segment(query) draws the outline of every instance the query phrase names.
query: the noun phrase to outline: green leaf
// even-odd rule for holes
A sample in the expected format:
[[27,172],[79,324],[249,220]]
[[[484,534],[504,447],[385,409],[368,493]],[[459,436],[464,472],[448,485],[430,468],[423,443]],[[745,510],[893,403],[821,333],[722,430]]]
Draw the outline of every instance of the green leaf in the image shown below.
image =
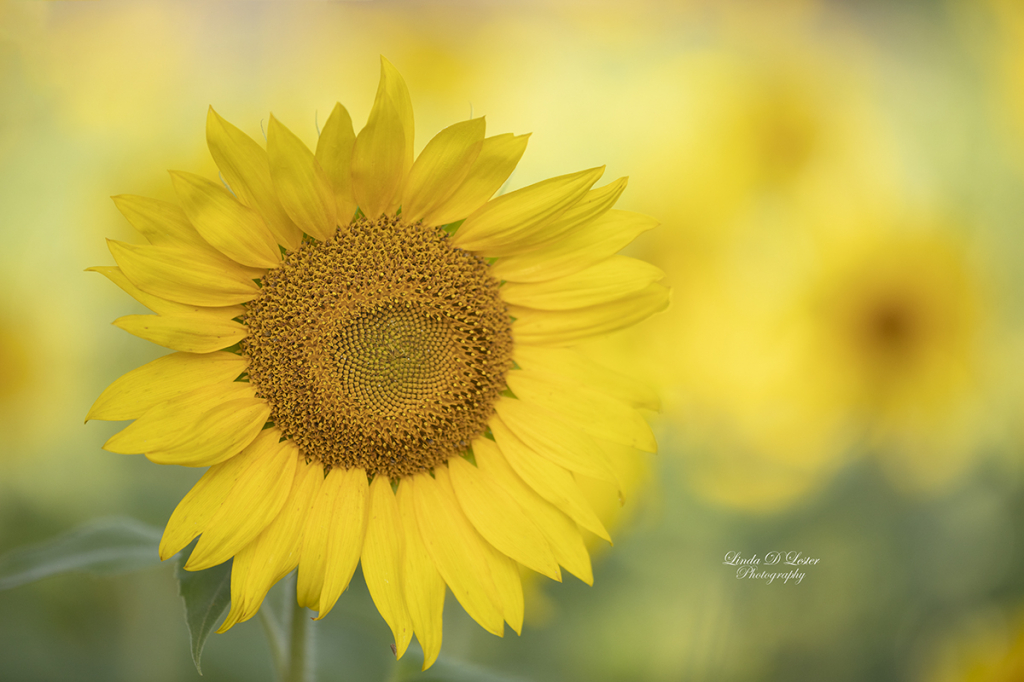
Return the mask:
[[198,672],[202,674],[200,663],[202,652],[207,639],[214,631],[218,622],[230,604],[230,589],[232,560],[206,570],[198,571],[186,571],[184,566],[191,552],[191,548],[181,553],[175,567],[175,576],[179,583],[179,593],[183,600],[186,624],[190,634],[192,658]]
[[0,590],[6,590],[50,576],[75,571],[110,574],[135,570],[160,563],[158,548],[162,530],[129,518],[118,517],[95,520],[40,543],[16,549],[0,557]]

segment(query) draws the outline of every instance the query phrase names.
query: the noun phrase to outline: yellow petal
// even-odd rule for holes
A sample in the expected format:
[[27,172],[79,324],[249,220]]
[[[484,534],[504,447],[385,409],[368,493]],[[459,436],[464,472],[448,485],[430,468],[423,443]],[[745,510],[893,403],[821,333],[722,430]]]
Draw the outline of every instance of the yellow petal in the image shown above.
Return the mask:
[[[628,178],[622,177],[602,187],[590,190],[581,200],[535,235],[531,236],[531,241],[535,240],[538,245],[545,245],[557,242],[565,235],[589,224],[609,211],[618,200],[628,184]],[[505,253],[520,253],[528,250],[525,244],[516,244],[505,249]]]
[[300,457],[298,450],[290,441],[280,442],[281,432],[275,428],[262,430],[253,442],[239,453],[238,457],[246,457],[248,463],[224,499],[219,509],[207,523],[199,540],[185,566],[186,570],[202,570],[227,561],[263,531],[282,509],[291,490],[296,467]]
[[499,197],[489,202],[466,219],[452,239],[452,244],[463,249],[476,251],[484,255],[500,255],[502,247],[515,243],[520,236],[532,234],[559,217],[582,199],[604,172],[604,166],[548,179]]
[[590,555],[580,533],[580,526],[559,509],[539,495],[535,489],[526,484],[512,468],[494,441],[481,437],[473,441],[473,455],[481,475],[491,480],[511,497],[522,510],[539,528],[547,541],[556,560],[576,577],[589,585],[594,584],[594,573],[590,564]]
[[488,543],[483,543],[484,552],[496,590],[504,619],[517,634],[521,634],[524,612],[524,599],[518,564],[510,558],[496,549]]
[[638,293],[610,303],[567,311],[543,311],[511,305],[507,306],[509,313],[514,318],[513,331],[517,344],[542,345],[560,347],[574,344],[586,339],[604,335],[635,324],[666,308],[670,300],[669,288],[654,282]]
[[202,387],[176,396],[155,406],[123,430],[110,438],[103,447],[109,451],[122,454],[142,453],[176,444],[189,438],[191,429],[202,416],[223,403],[244,398],[255,398],[255,387],[246,382],[232,382]]
[[[301,532],[310,509],[324,478],[321,465],[316,461],[309,465],[299,461],[288,499],[281,511],[260,535],[235,556],[232,567],[231,588],[231,610],[218,632],[224,632],[238,622],[247,620],[256,614],[270,588],[298,566],[301,544]],[[295,617],[306,617],[300,611]]]
[[570,276],[537,283],[525,283],[507,282],[501,289],[501,298],[511,304],[542,310],[566,310],[604,304],[638,292],[665,276],[659,268],[643,261],[622,256],[613,256],[608,259]]
[[466,178],[451,196],[423,216],[424,223],[432,225],[442,225],[463,219],[476,211],[488,201],[503,185],[516,167],[526,148],[529,135],[516,136],[509,133],[484,139],[480,152]]
[[223,256],[210,257],[195,249],[133,245],[108,239],[108,247],[118,265],[130,281],[143,291],[179,303],[211,307],[232,305],[251,300],[259,294],[259,288],[253,281],[253,275]]
[[[517,634],[521,633],[524,608],[524,602],[518,566],[512,559],[495,548],[481,536],[477,536],[479,540],[479,549],[488,567],[491,579],[494,585],[498,605],[505,620]],[[436,481],[444,496],[456,502],[456,509],[461,510],[451,481],[450,470],[442,466],[434,469]]]
[[481,252],[488,256],[505,257],[528,252],[545,250],[548,246],[557,245],[563,236],[589,224],[610,210],[626,187],[627,178],[621,178],[602,187],[590,190],[584,197],[555,219],[536,225],[533,229],[517,232],[515,240],[499,245],[489,245]]
[[639,235],[659,225],[656,219],[641,214],[613,209],[591,222],[577,227],[561,236],[559,240],[529,252],[500,259],[492,265],[491,272],[496,278],[510,282],[540,282],[571,275],[595,264],[615,254]]
[[[649,452],[656,452],[657,444],[649,425],[633,408],[618,400],[591,389],[573,380],[535,370],[513,370],[507,373],[506,380],[510,389],[522,401],[541,406],[558,415],[560,419],[593,436]],[[509,419],[504,420],[511,426]]]
[[147,451],[146,457],[156,463],[195,467],[213,465],[234,456],[250,444],[262,430],[270,416],[271,408],[264,400],[256,398],[244,398],[227,402],[212,409],[191,427],[189,439],[169,446]]
[[178,315],[206,315],[218,319],[230,319],[241,316],[246,310],[241,306],[209,307],[188,305],[166,300],[143,291],[134,285],[118,266],[97,266],[85,269],[89,272],[97,272],[102,274],[139,302],[151,310],[161,315],[173,316]]
[[[97,272],[101,274],[150,310],[156,313],[171,314],[175,312],[182,313],[197,312],[199,308],[166,300],[143,291],[130,282],[118,266],[95,266],[86,268],[85,272]],[[244,313],[244,309],[239,306],[238,310]],[[235,317],[238,313],[227,318]]]
[[616,484],[617,480],[602,453],[592,439],[580,430],[571,426],[561,419],[558,414],[522,399],[503,398],[495,404],[495,409],[501,420],[528,448],[564,468]]
[[140,234],[144,236],[151,244],[159,246],[188,246],[199,250],[215,253],[213,247],[201,237],[178,206],[174,204],[146,197],[130,195],[120,195],[112,197],[117,208]]
[[424,654],[423,671],[435,662],[441,647],[443,610],[445,595],[445,584],[422,540],[417,522],[415,504],[410,486],[400,484],[396,495],[405,541],[405,559],[402,566],[402,581],[405,597],[413,628]]
[[175,190],[185,213],[198,232],[215,248],[223,254],[243,265],[260,268],[276,267],[280,261],[280,253],[275,238],[257,211],[244,205],[222,186],[195,174],[176,171],[171,171],[171,176]]
[[333,607],[337,599],[347,588],[357,566],[363,549],[368,519],[370,496],[366,472],[361,469],[351,469],[338,472],[341,479],[340,493],[336,501],[335,514],[327,544],[328,558],[320,604],[321,618]]
[[491,418],[490,425],[498,447],[514,471],[541,496],[556,506],[581,526],[610,542],[610,537],[602,524],[585,499],[570,473],[560,466],[535,452],[524,444],[503,422],[498,416]]
[[306,233],[320,240],[325,240],[334,236],[337,226],[336,210],[333,191],[329,179],[312,154],[301,140],[271,115],[268,127],[268,152],[273,183],[280,201],[291,219]]
[[385,95],[390,99],[401,124],[405,144],[404,148],[402,176],[403,180],[408,174],[413,164],[414,152],[414,135],[415,131],[413,109],[410,95],[406,83],[396,68],[385,58],[381,55],[381,75],[378,88],[377,97]]
[[318,610],[327,558],[327,544],[342,479],[338,469],[330,469],[313,502],[302,531],[302,541],[297,579],[297,603],[302,607]]
[[542,497],[516,474],[494,442],[486,438],[478,438],[472,445],[474,456],[482,476],[487,478],[510,495],[544,535],[555,558],[561,566],[588,584],[592,584],[593,578],[590,559],[577,524],[563,512]]
[[85,420],[95,419],[115,421],[139,418],[152,407],[186,393],[212,385],[232,382],[246,370],[247,362],[243,357],[229,353],[217,352],[206,354],[193,354],[178,352],[160,358],[133,370],[118,379],[100,394],[88,414]]
[[404,190],[402,205],[403,219],[410,224],[418,221],[450,197],[466,178],[481,150],[485,132],[485,119],[479,118],[454,124],[438,133],[424,148],[411,168]]
[[302,232],[291,220],[278,200],[273,186],[267,153],[257,142],[221,117],[210,106],[207,122],[207,140],[210,151],[227,184],[238,199],[247,206],[259,211],[276,242],[290,249],[299,248]]
[[160,560],[165,560],[176,554],[204,531],[207,523],[217,512],[228,493],[234,485],[241,472],[247,467],[249,460],[246,456],[240,455],[224,462],[210,467],[176,507],[169,520],[164,531],[159,548]]
[[527,567],[560,582],[561,577],[558,565],[544,536],[510,495],[476,467],[460,457],[452,457],[449,462],[452,485],[463,511],[483,537],[498,550]]
[[335,199],[337,220],[340,225],[347,225],[352,219],[357,207],[356,201],[352,191],[352,176],[351,161],[355,138],[351,119],[348,111],[338,102],[327,120],[319,137],[315,157],[329,179]]
[[474,620],[491,633],[502,637],[504,614],[499,595],[492,578],[485,547],[486,542],[468,520],[460,508],[449,483],[446,487],[447,477],[438,473],[445,467],[435,467],[435,479],[424,473],[402,479],[401,485],[411,485],[418,525],[425,546],[439,572],[455,596]]
[[404,653],[412,637],[413,628],[405,601],[401,582],[402,564],[404,560],[404,537],[396,500],[387,476],[377,475],[370,485],[368,520],[361,558],[364,577],[376,607],[391,629],[395,639],[398,658]]
[[369,492],[366,473],[361,469],[340,470],[332,469],[327,480],[333,476],[338,479],[334,484],[338,491],[334,501],[333,516],[322,549],[326,556],[321,582],[322,587],[318,600],[318,619],[323,618],[333,607],[339,597],[347,588],[358,564],[364,543],[368,518]]
[[173,350],[195,353],[207,353],[217,351],[232,346],[247,336],[247,327],[229,319],[222,319],[208,315],[183,315],[167,316],[145,315],[130,315],[116,319],[113,324],[136,336]]
[[[353,149],[352,162],[352,179],[354,196],[364,215],[371,219],[375,219],[388,210],[398,197],[411,163],[411,128],[407,131],[400,106],[394,99],[397,89],[395,85],[393,68],[382,60],[381,82],[366,125],[357,136]],[[411,104],[408,113],[411,121]]]
[[[616,492],[621,506],[625,503],[625,495],[623,489],[636,490],[640,489],[639,480],[644,477],[650,467],[650,454],[637,448],[595,437],[595,442],[602,451],[620,483]],[[606,482],[590,479],[595,485],[607,490]],[[603,503],[599,500],[595,505]],[[595,500],[591,495],[588,499]]]
[[588,359],[575,350],[566,348],[548,348],[528,346],[520,346],[515,349],[515,361],[523,370],[533,370],[563,377],[605,392],[634,407],[655,410],[660,410],[660,402],[657,393],[641,382],[608,369]]

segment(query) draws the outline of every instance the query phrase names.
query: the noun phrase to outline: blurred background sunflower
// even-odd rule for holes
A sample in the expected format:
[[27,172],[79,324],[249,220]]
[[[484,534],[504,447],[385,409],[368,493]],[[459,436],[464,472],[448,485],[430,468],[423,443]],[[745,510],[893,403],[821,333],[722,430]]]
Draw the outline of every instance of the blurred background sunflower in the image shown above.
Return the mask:
[[[370,110],[380,53],[400,68],[412,91],[419,145],[451,121],[487,114],[489,131],[534,134],[509,188],[607,162],[607,177],[631,176],[619,207],[655,216],[661,223],[628,249],[665,270],[674,292],[673,307],[627,333],[588,344],[586,354],[644,380],[662,396],[654,422],[660,452],[619,473],[623,503],[600,508],[616,549],[595,555],[593,588],[574,580],[529,588],[523,637],[490,638],[452,607],[434,680],[1015,680],[1020,678],[1024,489],[1024,74],[1024,8],[1015,0],[629,2],[351,2],[85,3],[0,0],[0,362],[0,553],[97,517],[123,513],[159,527],[202,472],[162,468],[99,450],[120,424],[80,424],[93,399],[111,379],[162,354],[104,322],[128,312],[118,291],[82,270],[107,258],[103,238],[136,239],[108,197],[121,193],[174,199],[164,168],[187,168],[215,177],[202,137],[209,104],[259,141],[271,110],[309,144],[338,100],[361,122]],[[195,675],[170,566],[119,576],[64,575],[0,593],[0,679],[181,680]],[[416,662],[394,663],[389,634],[359,576],[320,628],[317,664],[324,679],[416,680]],[[249,621],[207,642],[203,676],[217,681],[273,679],[259,624]],[[767,561],[771,551],[817,558],[798,582],[737,577],[729,552]],[[581,481],[599,499],[609,498],[600,481]]]

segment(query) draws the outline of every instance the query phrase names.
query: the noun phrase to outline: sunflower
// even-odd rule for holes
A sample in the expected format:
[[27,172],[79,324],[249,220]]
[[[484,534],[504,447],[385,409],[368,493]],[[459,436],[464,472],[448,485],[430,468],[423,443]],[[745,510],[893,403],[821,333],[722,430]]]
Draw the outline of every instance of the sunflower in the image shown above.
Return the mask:
[[114,197],[117,207],[150,244],[108,243],[117,267],[93,267],[156,314],[122,316],[114,325],[175,351],[125,375],[102,392],[86,419],[135,420],[102,446],[115,453],[142,454],[157,463],[210,468],[171,514],[159,550],[165,560],[199,537],[185,568],[200,571],[233,558],[230,611],[220,632],[255,615],[270,587],[297,567],[297,603],[327,615],[361,563],[366,584],[402,655],[415,632],[429,667],[439,654],[446,586],[482,628],[501,636],[506,622],[518,633],[524,616],[519,564],[559,581],[562,568],[590,584],[593,576],[583,533],[610,538],[576,483],[577,475],[616,483],[621,462],[657,445],[638,408],[656,408],[656,399],[640,385],[592,363],[571,347],[579,341],[632,325],[668,305],[660,269],[615,253],[657,221],[612,208],[627,184],[624,178],[595,189],[603,167],[552,178],[494,198],[524,154],[528,136],[486,136],[483,117],[457,123],[439,132],[414,160],[412,106],[405,82],[383,58],[380,84],[367,123],[357,136],[345,107],[335,106],[312,152],[276,118],[269,118],[266,150],[211,109],[207,121],[207,142],[224,184],[182,171],[170,173],[180,205],[134,196]]
[[828,381],[838,405],[863,428],[865,445],[876,454],[894,482],[909,489],[939,489],[954,482],[997,438],[1000,413],[1010,408],[1006,389],[1019,380],[1002,341],[998,338],[1000,312],[989,292],[983,251],[938,218],[910,213],[877,217],[877,227],[863,226],[856,234],[832,239],[824,251],[821,270],[810,288],[807,355],[814,373]]

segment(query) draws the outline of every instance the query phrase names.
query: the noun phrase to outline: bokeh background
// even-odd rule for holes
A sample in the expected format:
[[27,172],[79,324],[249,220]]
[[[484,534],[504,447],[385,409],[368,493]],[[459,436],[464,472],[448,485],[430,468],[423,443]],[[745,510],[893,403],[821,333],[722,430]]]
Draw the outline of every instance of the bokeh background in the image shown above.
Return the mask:
[[[548,2],[43,2],[0,1],[0,553],[99,517],[126,514],[159,527],[201,472],[161,466],[99,449],[119,425],[81,422],[95,397],[113,378],[163,353],[108,324],[137,305],[86,266],[112,263],[103,239],[139,240],[107,197],[127,192],[174,199],[165,168],[217,174],[203,143],[208,104],[258,139],[271,111],[310,145],[336,100],[345,103],[359,127],[370,109],[382,53],[404,73],[416,108],[417,150],[442,126],[486,114],[489,132],[534,133],[511,187],[606,163],[606,178],[631,177],[619,207],[654,215],[663,223],[628,249],[664,268],[675,293],[671,308],[627,333],[589,344],[585,352],[658,388],[664,409],[650,416],[662,445],[619,505],[605,505],[617,543],[596,550],[595,584],[530,582],[524,635],[495,638],[474,625],[452,599],[445,610],[445,648],[429,679],[804,681],[1024,681],[1024,65],[1024,6],[1015,0]],[[161,566],[122,576],[64,575],[0,594],[0,678],[7,680],[186,680],[195,678],[171,567]],[[415,665],[393,662],[388,632],[359,577],[317,632],[321,680],[416,680]],[[260,625],[254,619],[206,643],[205,680],[271,680],[272,672]],[[737,578],[725,554],[763,555],[792,550],[819,559],[799,584]]]

